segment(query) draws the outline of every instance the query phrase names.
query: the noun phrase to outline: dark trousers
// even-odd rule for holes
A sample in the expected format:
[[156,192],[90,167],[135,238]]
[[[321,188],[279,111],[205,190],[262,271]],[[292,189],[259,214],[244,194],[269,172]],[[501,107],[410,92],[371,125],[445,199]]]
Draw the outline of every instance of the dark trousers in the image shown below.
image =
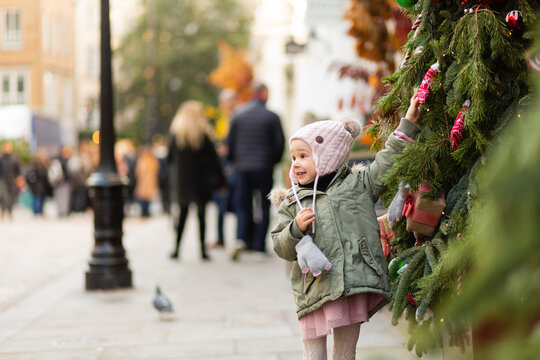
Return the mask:
[[213,199],[216,204],[218,208],[218,215],[217,228],[218,238],[217,243],[224,245],[224,220],[227,209],[228,196],[228,192],[221,192],[221,190],[216,190],[213,194]]
[[[235,200],[235,209],[237,217],[237,238],[248,243],[251,225],[253,221],[253,214],[256,210],[261,217],[253,224],[253,239],[252,248],[257,251],[264,252],[266,247],[265,241],[269,223],[270,202],[267,198],[268,193],[272,190],[273,182],[272,171],[266,171],[262,172],[238,172],[235,184],[234,196]],[[259,201],[254,204],[253,200],[257,193]],[[254,209],[253,206],[259,207]]]
[[[189,204],[180,205],[180,209],[179,220],[177,225],[176,244],[174,253],[178,254],[183,231],[188,214]],[[201,256],[206,258],[205,241],[205,204],[197,204],[197,210],[199,221],[199,230],[201,250]]]
[[150,217],[150,201],[146,200],[139,199],[138,201],[141,208],[141,216],[144,217]]
[[39,195],[34,195],[32,201],[32,205],[33,213],[36,215],[42,215],[43,213],[43,207],[44,197]]

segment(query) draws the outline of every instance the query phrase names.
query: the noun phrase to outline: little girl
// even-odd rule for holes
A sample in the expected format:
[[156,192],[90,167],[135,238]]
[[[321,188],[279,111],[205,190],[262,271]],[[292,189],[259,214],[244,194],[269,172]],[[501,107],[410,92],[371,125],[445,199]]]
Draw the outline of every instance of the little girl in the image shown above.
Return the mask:
[[409,142],[413,142],[420,129],[415,123],[420,115],[417,97],[414,93],[405,118],[401,120],[400,125],[387,140],[384,149],[378,152],[374,162],[364,169],[352,170],[346,165],[354,139],[360,134],[361,127],[358,121],[348,118],[341,122],[328,120],[313,123],[299,129],[289,140],[292,163],[290,173],[292,187],[282,197],[274,191],[270,196],[277,203],[280,199],[278,214],[278,224],[272,232],[275,253],[283,259],[296,262],[293,266],[291,276],[292,289],[294,294],[304,347],[304,360],[327,360],[326,337],[333,331],[334,337],[333,360],[354,360],[361,322],[366,321],[385,304],[390,288],[390,282],[385,259],[380,243],[379,229],[374,204],[385,188],[381,178],[393,163],[395,157]]

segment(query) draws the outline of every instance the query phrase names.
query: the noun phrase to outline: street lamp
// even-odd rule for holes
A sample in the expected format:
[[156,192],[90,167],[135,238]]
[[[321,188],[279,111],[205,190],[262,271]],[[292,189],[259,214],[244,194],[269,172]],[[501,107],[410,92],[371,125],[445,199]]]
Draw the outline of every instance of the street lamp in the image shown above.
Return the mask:
[[114,156],[114,149],[115,137],[113,121],[114,108],[113,103],[110,36],[109,0],[101,0],[101,73],[100,96],[100,161],[97,171],[89,177],[88,182],[93,204],[94,216],[94,234],[95,242],[89,263],[89,269],[86,273],[86,290],[106,290],[132,287],[132,276],[122,243],[123,230],[122,225],[124,216],[123,207],[123,194],[126,184],[123,178],[117,172]]

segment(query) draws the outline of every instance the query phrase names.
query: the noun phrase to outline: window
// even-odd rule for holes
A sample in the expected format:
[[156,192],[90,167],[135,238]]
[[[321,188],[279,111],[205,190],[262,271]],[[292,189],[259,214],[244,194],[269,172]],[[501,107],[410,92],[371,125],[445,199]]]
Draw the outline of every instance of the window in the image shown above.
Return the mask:
[[57,79],[55,75],[50,71],[46,71],[43,76],[44,107],[45,111],[48,114],[57,116],[58,111],[58,106],[57,83]]
[[27,70],[22,68],[0,68],[0,79],[1,83],[0,94],[0,104],[5,105],[26,104],[28,101],[27,97],[28,95],[28,85]]
[[1,99],[2,105],[8,105],[10,102],[10,95],[9,97],[10,89],[10,79],[8,75],[3,75],[2,78],[2,97]]
[[20,10],[18,9],[6,9],[2,14],[2,32],[3,36],[2,41],[2,46],[3,50],[19,50],[22,46],[22,24]]
[[16,103],[19,104],[24,104],[25,102],[25,80],[24,75],[20,74],[18,75],[17,76],[17,84]]

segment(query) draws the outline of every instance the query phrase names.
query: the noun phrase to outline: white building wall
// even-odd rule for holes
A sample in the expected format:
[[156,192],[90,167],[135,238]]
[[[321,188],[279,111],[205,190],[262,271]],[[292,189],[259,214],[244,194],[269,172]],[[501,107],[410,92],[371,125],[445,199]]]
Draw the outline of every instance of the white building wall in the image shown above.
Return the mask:
[[[346,116],[355,116],[363,121],[362,107],[359,103],[364,102],[364,107],[368,108],[371,90],[364,82],[347,79],[340,79],[338,71],[339,63],[358,64],[360,61],[355,52],[355,43],[353,38],[347,35],[348,23],[343,18],[347,3],[347,0],[262,0],[257,10],[253,30],[251,50],[253,55],[255,76],[269,86],[270,92],[268,107],[281,115],[286,136],[290,136],[295,130],[302,126],[303,118],[310,112],[318,118],[340,119]],[[292,37],[296,43],[305,45],[303,52],[292,55],[285,54],[285,43]],[[353,95],[357,101],[353,104]]]
[[[75,48],[76,70],[76,108],[78,127],[83,128],[97,129],[99,125],[100,57],[100,32],[101,14],[100,1],[92,0],[77,0],[75,12],[75,29],[76,37]],[[110,0],[111,46],[113,52],[117,47],[121,39],[135,24],[136,19],[143,11],[141,0]]]
[[288,102],[286,90],[286,84],[285,71],[287,63],[287,58],[284,52],[284,47],[286,40],[290,34],[290,28],[292,12],[292,8],[287,1],[279,0],[261,0],[255,12],[254,22],[252,28],[250,50],[254,71],[254,75],[255,79],[263,82],[269,87],[269,93],[268,108],[274,111],[281,117],[284,128],[292,120],[288,109]]

